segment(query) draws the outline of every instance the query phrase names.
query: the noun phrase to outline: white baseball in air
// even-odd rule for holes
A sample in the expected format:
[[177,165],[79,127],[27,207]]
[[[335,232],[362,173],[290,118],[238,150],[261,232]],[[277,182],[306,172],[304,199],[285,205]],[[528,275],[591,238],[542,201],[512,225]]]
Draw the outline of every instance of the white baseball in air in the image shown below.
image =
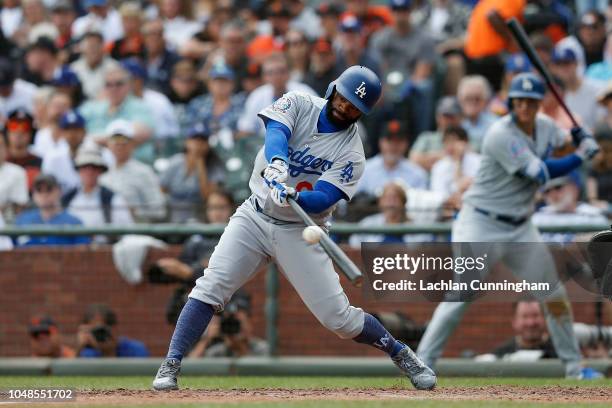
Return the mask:
[[305,241],[309,243],[309,244],[313,244],[318,243],[323,233],[322,229],[318,226],[307,226],[303,231],[302,235]]

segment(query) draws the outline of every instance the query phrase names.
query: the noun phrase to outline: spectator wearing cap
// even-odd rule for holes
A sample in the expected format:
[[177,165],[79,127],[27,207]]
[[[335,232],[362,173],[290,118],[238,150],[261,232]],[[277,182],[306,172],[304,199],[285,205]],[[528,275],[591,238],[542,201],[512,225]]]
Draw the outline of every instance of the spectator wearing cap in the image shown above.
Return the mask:
[[290,80],[297,81],[304,81],[304,78],[309,67],[311,54],[311,45],[305,33],[294,28],[292,28],[287,33],[285,37],[286,53],[290,67]]
[[292,16],[291,12],[284,2],[279,0],[274,0],[269,3],[266,12],[267,18],[270,24],[270,33],[261,34],[255,37],[247,46],[247,56],[252,60],[261,63],[273,53],[283,52],[285,45],[285,36],[289,30]]
[[463,116],[461,125],[468,133],[468,134],[473,151],[479,152],[486,132],[497,118],[487,109],[491,96],[491,88],[485,76],[475,75],[464,77],[459,84],[457,95]]
[[367,44],[372,35],[382,29],[393,24],[393,16],[388,7],[378,4],[374,4],[369,0],[349,0],[345,2],[345,10],[341,16],[341,20],[348,15],[353,15],[358,19],[363,29],[363,34],[366,44]]
[[143,62],[147,68],[148,86],[161,92],[166,93],[168,90],[172,67],[180,60],[179,56],[168,48],[164,35],[164,26],[161,20],[157,19],[146,22],[143,26],[142,31],[144,39],[145,55]]
[[87,132],[97,137],[104,134],[111,122],[117,119],[122,119],[131,123],[134,131],[133,140],[139,146],[134,154],[137,159],[147,163],[152,163],[154,159],[154,152],[153,143],[149,140],[153,134],[154,124],[151,113],[144,101],[132,94],[132,75],[120,65],[107,70],[104,76],[104,85],[105,91],[103,99],[87,101],[80,110],[86,121]]
[[[41,111],[41,117],[36,118],[41,127],[36,132],[33,145],[31,148],[31,152],[44,159],[44,156],[51,154],[58,149],[66,149],[66,142],[61,136],[59,127],[59,123],[63,115],[70,110],[72,106],[70,96],[63,92],[49,88],[51,92],[44,107],[44,115]],[[42,119],[39,123],[37,119]]]
[[122,60],[128,58],[144,58],[144,40],[142,32],[143,19],[142,16],[143,12],[139,3],[134,1],[127,1],[120,6],[118,11],[121,17],[124,31],[124,36],[108,45],[107,50],[112,58],[116,60]]
[[202,122],[193,126],[187,134],[184,152],[176,155],[171,158],[167,169],[161,174],[160,178],[162,189],[167,195],[170,208],[170,221],[175,222],[185,222],[191,219],[198,219],[201,214],[200,212],[210,193],[224,177],[223,169],[213,158],[213,153],[209,144],[210,131]]
[[168,98],[162,93],[145,86],[147,77],[147,70],[137,58],[130,58],[121,61],[122,66],[131,74],[132,80],[132,92],[135,97],[139,98],[145,103],[152,115],[152,120],[154,124],[153,135],[158,141],[179,136],[179,125],[172,105]]
[[[123,226],[133,224],[133,220],[127,204],[123,198],[109,189],[99,184],[99,179],[102,174],[107,171],[108,167],[99,150],[96,146],[87,146],[78,151],[74,164],[79,176],[79,185],[67,191],[62,197],[62,205],[72,214],[78,217],[84,225],[94,227],[108,225],[119,225]],[[108,242],[107,237],[103,236],[95,236],[94,242],[104,243]]]
[[2,4],[2,8],[0,10],[0,29],[4,37],[11,39],[13,35],[18,29],[23,19],[23,13],[20,2],[19,0],[4,0]]
[[65,93],[71,97],[71,106],[76,107],[80,106],[84,102],[85,98],[80,80],[76,73],[68,66],[64,66],[55,72],[51,85],[59,91]]
[[[552,179],[543,187],[545,206],[541,207],[533,215],[532,219],[535,225],[539,227],[545,226],[548,227],[562,225],[588,225],[592,224],[605,225],[609,224],[608,220],[602,213],[601,209],[590,204],[580,201],[582,190],[584,185],[578,172],[575,171],[566,176]],[[574,233],[544,233],[542,236],[543,240],[549,242],[573,242],[579,237]]]
[[246,33],[244,27],[238,22],[233,21],[227,23],[222,26],[219,34],[218,48],[208,55],[204,69],[207,73],[213,65],[223,62],[233,70],[235,75],[235,91],[240,92],[243,90],[242,85],[242,81],[248,74],[249,60],[246,53]]
[[462,118],[461,108],[456,98],[451,96],[446,96],[439,100],[436,110],[436,130],[422,132],[417,138],[410,150],[410,160],[419,165],[426,170],[430,171],[435,163],[444,156],[443,143],[443,134],[450,126],[460,126]]
[[444,156],[434,164],[431,171],[430,188],[432,191],[441,193],[445,197],[449,197],[455,195],[460,199],[464,192],[469,188],[480,166],[481,158],[479,154],[470,151],[467,132],[460,126],[452,126],[445,129],[443,136],[443,146]]
[[52,175],[56,178],[64,193],[78,186],[80,182],[79,175],[75,166],[75,162],[79,149],[89,144],[94,144],[91,140],[86,142],[85,139],[86,134],[85,127],[85,121],[82,115],[76,110],[70,110],[63,114],[59,122],[58,131],[60,137],[64,142],[63,146],[47,154],[43,157],[42,170],[43,173]]
[[[22,212],[15,218],[15,227],[42,225],[71,226],[78,225],[82,225],[81,220],[62,209],[61,202],[61,192],[59,184],[53,175],[39,174],[36,178],[33,185],[33,200],[36,208]],[[16,240],[16,245],[21,246],[56,245],[70,245],[87,244],[92,240],[88,237],[84,236],[19,236]]]
[[507,95],[510,84],[513,78],[520,73],[532,71],[532,67],[527,56],[521,53],[507,55],[505,61],[504,74],[501,83],[500,89],[492,99],[489,105],[489,110],[494,114],[498,116],[503,116],[508,113],[508,100]]
[[291,28],[304,33],[309,41],[313,41],[323,35],[320,18],[318,14],[310,4],[305,4],[310,2],[303,0],[288,0],[288,6],[293,17],[290,24]]
[[121,18],[117,10],[112,7],[108,0],[84,0],[84,5],[88,13],[76,19],[72,27],[74,36],[78,38],[82,36],[89,31],[96,31],[104,34],[104,43],[113,42],[123,37],[123,27]]
[[340,16],[342,13],[342,9],[340,5],[332,1],[323,1],[317,6],[316,13],[318,14],[323,32],[320,37],[323,37],[329,39],[335,39],[338,34],[338,28],[340,20]]
[[369,46],[373,53],[374,58],[380,61],[384,75],[394,72],[399,72],[406,78],[417,84],[427,80],[431,76],[436,57],[434,40],[428,33],[411,26],[410,20],[412,0],[390,0],[390,6],[393,14],[394,22],[392,26],[384,28],[371,37]]
[[51,84],[55,72],[60,66],[60,62],[58,58],[58,50],[52,39],[43,36],[38,38],[35,42],[29,45],[26,49],[24,59],[25,63],[20,77],[26,81],[38,86],[47,85]]
[[590,10],[581,16],[578,25],[576,38],[584,50],[586,67],[589,67],[592,63],[602,62],[604,58],[604,52],[606,40],[606,18],[601,12],[594,10]]
[[35,177],[39,174],[42,162],[41,158],[30,152],[30,147],[32,143],[32,138],[34,133],[32,117],[25,110],[17,110],[10,113],[5,124],[4,135],[7,149],[7,153],[6,161],[20,166],[25,169],[28,179],[28,188],[31,191]]
[[159,9],[159,13],[164,25],[164,35],[167,43],[174,49],[179,49],[187,41],[191,38],[203,28],[202,23],[194,19],[193,3],[191,1],[179,0],[161,0]]
[[599,104],[606,109],[606,113],[605,117],[601,119],[594,129],[594,136],[601,148],[601,152],[593,159],[586,186],[588,202],[603,210],[608,214],[612,214],[612,82],[611,80],[599,95],[598,100]]
[[55,43],[58,49],[62,50],[74,45],[75,39],[72,30],[72,26],[76,18],[76,10],[70,0],[56,0],[50,8],[51,13],[50,20],[57,30],[58,34],[57,38],[55,39]]
[[366,66],[371,69],[379,75],[381,75],[381,68],[379,62],[364,45],[364,41],[363,26],[355,16],[348,14],[340,20],[339,46],[336,65],[339,72],[343,72],[347,68],[354,65],[359,65]]
[[603,110],[598,106],[596,98],[599,89],[597,85],[583,78],[582,74],[579,74],[577,68],[577,57],[574,51],[570,48],[556,47],[553,56],[553,64],[551,68],[552,72],[560,78],[564,85],[565,89],[565,95],[564,100],[570,110],[578,114],[582,119],[583,125],[589,129],[593,129],[599,118],[603,117]]
[[388,124],[382,136],[379,140],[379,145],[380,153],[366,161],[364,173],[358,184],[358,192],[362,192],[372,196],[379,196],[382,192],[384,186],[389,182],[394,181],[398,181],[403,183],[408,187],[419,189],[428,189],[428,174],[423,168],[407,159],[406,155],[408,151],[409,141],[409,135],[404,125],[397,120],[392,120]]
[[336,54],[332,44],[328,39],[322,37],[315,41],[312,47],[310,67],[304,79],[304,83],[314,89],[320,97],[324,97],[328,84],[335,80],[341,73],[336,64]]
[[123,119],[118,119],[111,122],[106,129],[108,147],[115,159],[115,165],[100,177],[100,184],[112,190],[123,197],[127,203],[136,221],[141,222],[148,222],[162,219],[166,215],[165,202],[157,176],[150,167],[134,159],[133,153],[136,146],[134,126],[130,122]]
[[260,111],[288,92],[297,91],[312,95],[317,95],[313,89],[302,83],[289,80],[289,67],[286,57],[282,54],[272,54],[262,63],[262,70],[265,84],[254,90],[247,98],[244,109],[244,113],[240,118],[238,122],[238,130],[242,136],[251,134],[263,136],[265,132],[264,124],[257,115]]
[[9,113],[20,109],[25,111],[31,113],[33,109],[33,98],[37,88],[35,85],[16,77],[15,67],[13,62],[7,58],[0,57],[0,125],[6,121]]
[[81,51],[81,56],[71,64],[71,68],[78,76],[83,86],[83,92],[87,98],[93,100],[100,97],[104,88],[104,78],[107,71],[112,68],[117,66],[117,62],[105,55],[104,46],[104,39],[102,35],[99,31],[90,30],[84,33],[79,43],[79,47]]
[[7,214],[7,219],[12,220],[14,215],[20,211],[29,201],[27,177],[26,172],[22,167],[15,164],[7,162],[7,154],[6,141],[4,137],[0,137],[0,215]]
[[49,315],[33,316],[29,325],[29,332],[31,352],[31,357],[62,358],[72,358],[76,357],[76,351],[72,348],[66,345],[56,322]]

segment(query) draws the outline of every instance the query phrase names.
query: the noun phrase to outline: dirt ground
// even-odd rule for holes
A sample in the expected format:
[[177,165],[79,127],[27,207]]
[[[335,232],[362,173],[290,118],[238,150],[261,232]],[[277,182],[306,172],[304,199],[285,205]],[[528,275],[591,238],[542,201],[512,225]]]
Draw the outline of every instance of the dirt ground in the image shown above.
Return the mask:
[[276,389],[272,388],[243,390],[239,389],[229,390],[195,390],[187,389],[162,393],[146,390],[126,390],[128,389],[79,391],[77,398],[78,403],[107,405],[115,404],[186,403],[190,402],[205,403],[272,401],[303,400],[422,400],[494,400],[540,402],[612,402],[612,387],[565,387],[555,386],[547,387],[483,386],[481,387],[460,387],[440,388],[433,391],[425,392],[400,388],[394,389],[303,389]]

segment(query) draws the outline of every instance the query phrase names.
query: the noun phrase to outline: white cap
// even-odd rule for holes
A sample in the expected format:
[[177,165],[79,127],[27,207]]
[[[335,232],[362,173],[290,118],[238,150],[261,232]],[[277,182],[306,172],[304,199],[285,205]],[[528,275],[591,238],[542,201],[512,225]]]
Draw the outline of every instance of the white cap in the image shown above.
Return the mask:
[[134,139],[134,134],[135,132],[132,123],[124,119],[116,119],[109,124],[106,129],[106,133],[109,138],[116,135],[121,135],[130,139]]

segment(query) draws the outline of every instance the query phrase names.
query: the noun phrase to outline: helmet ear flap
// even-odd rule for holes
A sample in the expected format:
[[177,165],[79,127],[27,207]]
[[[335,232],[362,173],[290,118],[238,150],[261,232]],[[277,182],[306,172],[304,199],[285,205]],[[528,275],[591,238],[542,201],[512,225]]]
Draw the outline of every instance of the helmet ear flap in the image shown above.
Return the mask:
[[333,96],[334,90],[335,92],[336,81],[332,81],[328,86],[328,87],[325,94],[324,99],[329,99]]

